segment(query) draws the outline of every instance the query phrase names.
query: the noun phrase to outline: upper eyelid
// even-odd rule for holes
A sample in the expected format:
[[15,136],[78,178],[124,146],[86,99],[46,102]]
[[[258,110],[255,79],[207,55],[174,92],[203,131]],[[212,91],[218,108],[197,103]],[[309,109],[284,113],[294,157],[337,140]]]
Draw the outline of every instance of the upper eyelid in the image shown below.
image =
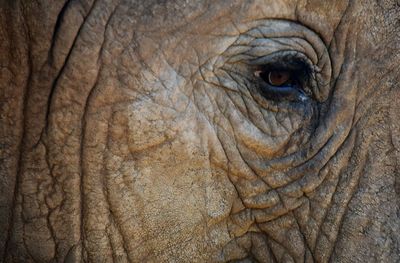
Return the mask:
[[283,66],[282,69],[287,68],[287,65],[298,63],[303,63],[312,74],[318,72],[317,68],[313,62],[304,54],[296,51],[288,50],[284,50],[282,51],[278,51],[270,54],[266,56],[255,58],[257,59],[247,60],[245,63],[255,68],[259,66],[270,66],[275,67],[281,65]]
[[[251,57],[257,57],[264,56],[276,52],[277,49],[282,50],[289,50],[296,51],[300,53],[306,54],[312,62],[314,64],[318,64],[319,59],[317,54],[310,44],[310,43],[300,38],[285,38],[282,37],[278,38],[267,38],[255,39],[247,44],[247,49],[243,49],[241,53]],[[233,53],[233,57],[235,56]]]

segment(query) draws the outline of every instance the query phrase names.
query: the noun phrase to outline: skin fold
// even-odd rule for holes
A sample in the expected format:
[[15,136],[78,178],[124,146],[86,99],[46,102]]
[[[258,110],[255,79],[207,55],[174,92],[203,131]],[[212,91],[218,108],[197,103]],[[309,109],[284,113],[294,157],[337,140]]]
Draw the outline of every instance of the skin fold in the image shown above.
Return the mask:
[[[248,1],[72,0],[56,1],[0,0],[0,250],[1,262],[398,262],[400,258],[400,179],[399,170],[400,132],[400,23],[400,5],[396,0],[373,1],[313,1],[257,0]],[[270,86],[254,74],[261,67],[293,67],[304,64],[306,79],[300,78],[302,87]]]

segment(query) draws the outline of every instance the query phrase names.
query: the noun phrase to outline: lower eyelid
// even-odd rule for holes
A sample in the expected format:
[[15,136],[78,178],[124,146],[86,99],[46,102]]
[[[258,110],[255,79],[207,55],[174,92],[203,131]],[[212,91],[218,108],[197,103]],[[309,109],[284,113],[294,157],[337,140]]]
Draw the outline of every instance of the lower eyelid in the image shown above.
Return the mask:
[[273,98],[291,101],[301,101],[303,102],[309,99],[309,98],[304,91],[295,87],[287,86],[279,86],[281,87],[273,86],[265,83],[261,83],[263,84],[260,84],[261,92],[266,96],[273,99]]

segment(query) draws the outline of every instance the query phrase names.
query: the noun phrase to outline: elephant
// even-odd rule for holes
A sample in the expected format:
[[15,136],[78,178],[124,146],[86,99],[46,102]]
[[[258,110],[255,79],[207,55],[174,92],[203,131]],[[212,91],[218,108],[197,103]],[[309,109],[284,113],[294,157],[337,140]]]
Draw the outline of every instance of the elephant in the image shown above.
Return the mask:
[[400,257],[400,23],[400,3],[396,0],[372,1],[318,0],[213,0],[186,1],[182,0],[2,0],[0,4],[0,81],[1,88],[0,181],[0,247],[2,262],[400,262]]

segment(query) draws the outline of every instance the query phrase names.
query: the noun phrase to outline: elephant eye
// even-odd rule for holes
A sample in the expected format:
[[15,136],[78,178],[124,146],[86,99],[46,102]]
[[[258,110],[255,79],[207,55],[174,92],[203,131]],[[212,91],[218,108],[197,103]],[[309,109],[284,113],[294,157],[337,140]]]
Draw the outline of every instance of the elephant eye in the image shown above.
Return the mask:
[[296,63],[294,66],[292,65],[285,67],[281,65],[276,66],[272,65],[266,65],[258,67],[254,72],[254,74],[259,84],[259,88],[263,96],[268,99],[278,101],[304,102],[309,99],[310,93],[307,88],[308,70],[305,66],[300,63]]
[[259,77],[264,81],[270,85],[278,87],[285,86],[289,86],[294,85],[295,81],[295,77],[294,73],[286,70],[260,70],[255,72],[255,75]]

